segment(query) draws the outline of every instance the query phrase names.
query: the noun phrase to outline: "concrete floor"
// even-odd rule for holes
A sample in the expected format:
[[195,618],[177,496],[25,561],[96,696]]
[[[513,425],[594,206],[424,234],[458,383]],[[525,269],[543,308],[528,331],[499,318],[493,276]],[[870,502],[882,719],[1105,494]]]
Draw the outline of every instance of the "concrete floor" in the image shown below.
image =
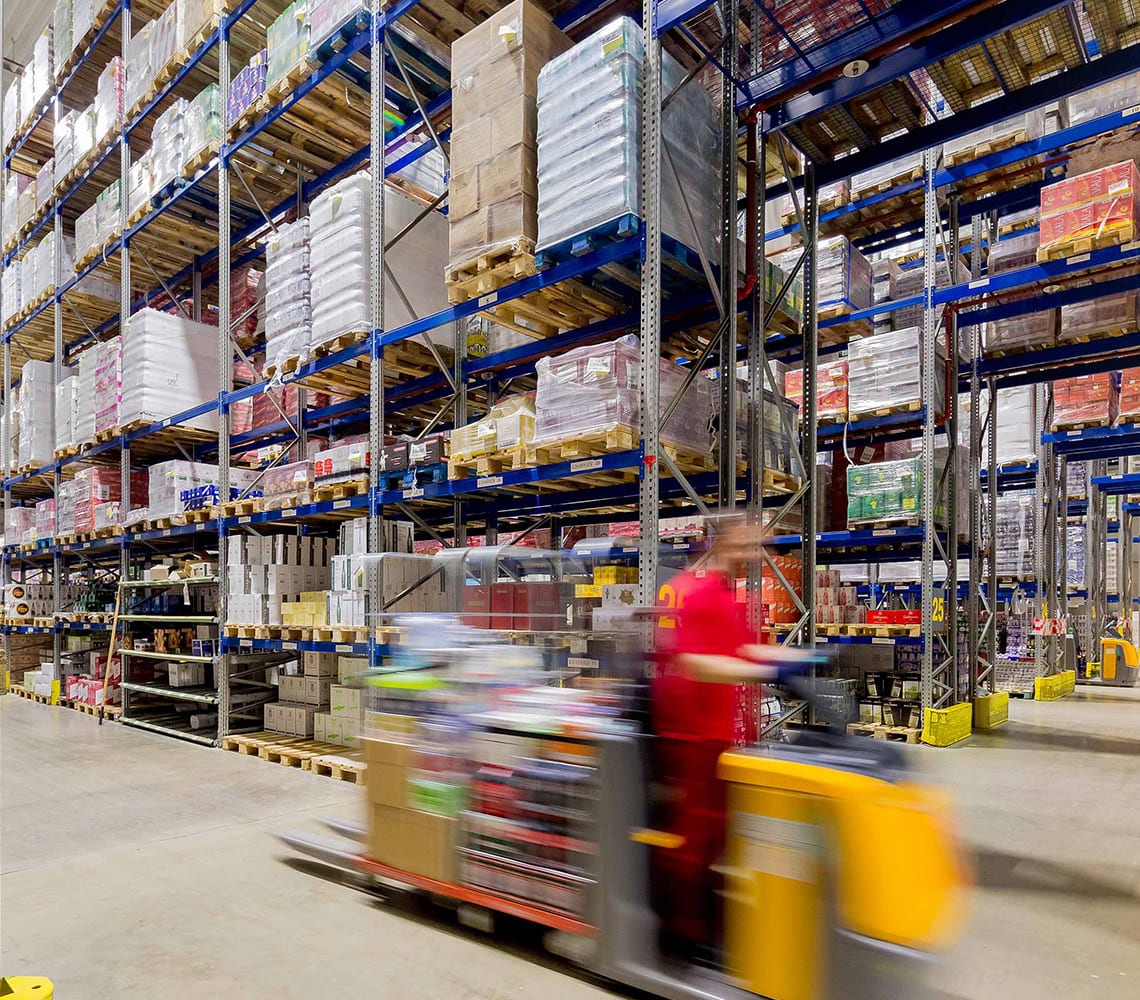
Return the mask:
[[[211,751],[117,725],[98,726],[90,717],[8,696],[0,700],[0,972],[49,975],[61,1000],[139,996],[155,999],[196,996],[283,1000],[330,996],[501,1000],[507,997],[599,998],[612,994],[530,951],[458,929],[448,917],[392,911],[366,895],[290,864],[272,834],[286,828],[316,829],[319,816],[360,816],[358,787],[225,752]],[[1007,727],[950,750],[914,749],[924,766],[956,789],[967,842],[977,851],[980,886],[970,933],[941,978],[948,997],[1009,1000],[1135,998],[1140,988],[1140,691],[1084,689],[1059,703],[1014,702]]]

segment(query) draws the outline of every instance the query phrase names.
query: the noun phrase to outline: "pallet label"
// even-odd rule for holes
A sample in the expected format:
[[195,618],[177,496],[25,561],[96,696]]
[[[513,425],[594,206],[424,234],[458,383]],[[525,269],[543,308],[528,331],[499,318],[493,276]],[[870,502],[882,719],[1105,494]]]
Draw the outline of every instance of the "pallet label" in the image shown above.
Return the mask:
[[872,644],[892,645],[896,644],[893,638],[873,637],[871,639]]
[[491,305],[498,301],[498,292],[492,292],[479,298],[478,301],[479,306],[483,307]]
[[351,644],[337,644],[334,650],[338,653],[353,653],[353,648]]
[[878,537],[893,537],[896,533],[895,529],[872,529],[872,535]]
[[296,642],[282,642],[281,647],[284,650],[289,650],[294,651],[298,648]]
[[604,462],[600,459],[592,459],[573,462],[569,465],[572,473],[584,472],[594,470],[601,469]]
[[333,502],[332,510],[343,509],[349,507],[351,503],[351,501],[347,499],[339,500]]
[[599,660],[587,657],[569,657],[567,663],[569,668],[586,669],[593,669],[599,667]]
[[477,478],[476,485],[478,489],[502,485],[503,481],[503,476],[487,476]]
[[1122,120],[1129,118],[1139,113],[1140,113],[1140,105],[1134,105],[1124,109],[1120,112]]
[[1092,254],[1086,253],[1066,258],[1066,264],[1071,265],[1075,265],[1089,261]]
[[968,288],[972,290],[985,287],[989,284],[990,278],[984,278],[969,282]]
[[163,530],[162,535],[164,537],[169,537],[172,533],[172,529],[168,528]]
[[238,644],[242,647],[247,648],[252,648],[252,639],[240,639]]
[[292,517],[296,516],[297,512],[295,508],[288,508],[281,511],[281,517],[284,518]]
[[247,524],[252,522],[252,515],[245,515],[238,518],[238,524]]
[[405,500],[418,498],[424,496],[424,491],[422,488],[413,487],[405,489],[402,494]]

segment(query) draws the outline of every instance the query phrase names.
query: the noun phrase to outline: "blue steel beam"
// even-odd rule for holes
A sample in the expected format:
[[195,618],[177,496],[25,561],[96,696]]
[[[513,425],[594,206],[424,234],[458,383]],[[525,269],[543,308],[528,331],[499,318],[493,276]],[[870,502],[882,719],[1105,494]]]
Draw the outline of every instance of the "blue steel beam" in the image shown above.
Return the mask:
[[[875,39],[864,27],[829,44],[831,59],[815,70],[815,83],[823,79],[828,68],[833,79],[824,86],[802,93],[815,84],[799,59],[743,83],[739,108],[758,107],[767,111],[768,127],[779,127],[806,119],[843,103],[857,99],[885,85],[1058,8],[1064,7],[1070,0],[1005,0],[999,4],[963,2],[935,4],[918,0],[903,0],[873,22],[886,33],[886,40]],[[856,57],[873,60],[875,54],[893,46],[861,76],[850,78],[840,75],[843,66]],[[979,5],[982,10],[930,33],[932,29]],[[908,39],[925,32],[927,36],[906,45]],[[775,105],[791,92],[802,94]],[[811,54],[813,62],[820,63],[818,48]]]

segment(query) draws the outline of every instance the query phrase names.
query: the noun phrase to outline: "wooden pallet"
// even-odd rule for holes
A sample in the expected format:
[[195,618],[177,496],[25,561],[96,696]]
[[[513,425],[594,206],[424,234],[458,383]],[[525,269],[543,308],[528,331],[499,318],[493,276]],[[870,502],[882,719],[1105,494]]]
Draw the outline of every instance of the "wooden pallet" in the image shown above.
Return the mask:
[[472,458],[452,458],[448,460],[448,478],[452,480],[462,479],[471,476],[484,477],[527,467],[532,464],[528,456],[528,448],[524,443],[507,449],[501,449]]
[[886,741],[913,744],[918,744],[921,740],[921,730],[917,728],[864,723],[849,723],[847,727],[847,734],[853,736],[868,737]]
[[323,502],[349,498],[368,493],[370,486],[370,480],[366,477],[342,480],[332,483],[319,483],[313,488],[312,493],[315,502]]
[[67,706],[89,716],[98,717],[100,713],[100,708],[103,708],[103,716],[106,721],[111,721],[116,722],[120,720],[122,713],[122,709],[120,705],[110,704],[103,706],[98,706],[76,701],[67,701]]
[[10,691],[27,700],[42,704],[51,704],[51,696],[47,696],[35,693],[35,692],[19,686],[10,686]]
[[302,761],[302,769],[310,770],[319,775],[328,776],[335,779],[360,784],[365,781],[367,765],[360,758],[336,754],[331,754],[326,756],[313,756]]
[[1134,223],[1129,222],[1094,235],[1068,239],[1046,247],[1040,247],[1037,252],[1037,261],[1041,263],[1089,253],[1101,249],[1133,242],[1136,237],[1136,228]]
[[849,416],[850,421],[874,418],[906,413],[920,412],[922,408],[922,401],[911,401],[906,403],[864,411],[852,411]]
[[842,319],[857,311],[849,305],[837,304],[819,310],[817,316],[819,321],[836,321],[832,325],[820,327],[818,331],[820,344],[830,344],[847,343],[851,338],[873,335],[874,325],[870,319],[850,320]]
[[1103,428],[1111,426],[1111,422],[1096,420],[1091,421],[1063,421],[1051,424],[1051,432],[1056,433],[1063,431],[1078,431],[1095,428]]
[[182,515],[182,519],[184,524],[195,523],[202,523],[207,522],[216,517],[217,508],[213,506],[204,507],[185,511]]
[[307,56],[304,56],[282,77],[267,86],[265,93],[257,101],[261,114],[266,114],[278,103],[287,97],[307,78],[313,73],[316,68]]
[[312,346],[312,357],[321,358],[332,355],[355,345],[366,339],[368,335],[368,331],[354,331],[339,335],[323,343]]
[[921,518],[913,515],[899,515],[870,519],[858,519],[854,521],[849,521],[849,528],[859,530],[892,529],[902,527],[916,527],[922,523]]
[[980,143],[944,155],[944,166],[950,167],[979,160],[994,153],[1019,145],[1028,141],[1029,137],[1027,130],[1023,128],[1019,128],[1007,133],[1002,134]]
[[765,493],[780,493],[791,494],[800,488],[800,481],[795,477],[789,474],[769,469],[763,469],[763,489]]
[[265,731],[254,734],[222,737],[222,749],[233,751],[290,767],[303,767],[305,762],[315,757],[327,757],[342,754],[345,748],[339,745],[304,737],[297,737]]
[[863,188],[851,190],[850,197],[852,202],[857,202],[876,194],[884,193],[907,183],[923,179],[924,171],[922,165],[916,165],[908,170],[902,170],[890,177]]

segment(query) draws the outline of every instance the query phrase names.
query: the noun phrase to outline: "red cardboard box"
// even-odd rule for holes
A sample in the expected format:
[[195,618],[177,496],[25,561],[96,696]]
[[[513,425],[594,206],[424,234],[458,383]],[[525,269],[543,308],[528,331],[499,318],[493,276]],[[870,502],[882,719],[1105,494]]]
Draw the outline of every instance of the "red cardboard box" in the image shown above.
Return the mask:
[[1058,380],[1054,384],[1054,407],[1053,424],[1059,427],[1083,425],[1110,426],[1116,419],[1118,411],[1119,393],[1116,373],[1106,372]]
[[491,620],[491,587],[487,585],[468,585],[463,588],[463,612],[462,621],[467,625],[478,628],[489,628]]
[[496,583],[491,585],[491,607],[490,628],[498,630],[511,630],[514,626],[514,598],[516,585],[512,583]]
[[1040,211],[1042,222],[1047,217],[1080,206],[1100,201],[1121,198],[1131,201],[1140,185],[1140,174],[1134,161],[1128,160],[1059,181],[1041,188]]
[[870,625],[922,625],[922,610],[903,609],[905,610],[868,610],[865,617],[866,623]]

